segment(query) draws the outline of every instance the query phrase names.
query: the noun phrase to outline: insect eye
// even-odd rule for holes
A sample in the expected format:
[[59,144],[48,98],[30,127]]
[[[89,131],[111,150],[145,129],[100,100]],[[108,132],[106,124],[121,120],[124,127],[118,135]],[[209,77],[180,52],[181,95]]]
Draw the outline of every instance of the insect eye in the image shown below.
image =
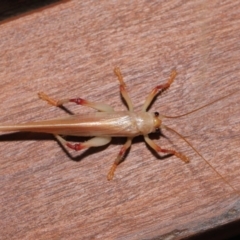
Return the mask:
[[160,128],[155,128],[155,132],[160,132]]
[[158,112],[154,112],[155,117],[158,117],[159,115],[159,113]]

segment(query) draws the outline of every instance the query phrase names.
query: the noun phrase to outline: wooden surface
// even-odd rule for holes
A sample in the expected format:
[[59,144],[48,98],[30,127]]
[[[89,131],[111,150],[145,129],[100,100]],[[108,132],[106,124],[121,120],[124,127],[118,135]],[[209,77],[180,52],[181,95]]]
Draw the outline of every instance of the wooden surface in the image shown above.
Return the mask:
[[[153,135],[153,139],[162,146],[176,149],[186,154],[192,161],[186,165],[173,156],[161,158],[149,151],[141,137],[136,138],[126,159],[118,168],[113,181],[108,182],[106,178],[107,173],[125,139],[115,139],[111,145],[79,153],[79,157],[72,159],[60,147],[51,135],[27,133],[0,136],[0,205],[0,239],[178,239],[196,234],[240,219],[240,160],[240,109],[239,105],[240,93],[236,94],[189,116],[164,122],[185,136],[236,191],[227,184],[185,143],[175,135],[163,131],[166,138]],[[191,110],[240,88],[240,3],[236,1],[201,0],[197,1],[100,1],[81,1],[73,0],[59,4],[3,22],[0,26],[0,119],[1,123],[24,122],[63,116],[67,113],[38,100],[37,93],[43,91],[57,98],[74,97],[82,97],[90,100],[110,103],[117,111],[126,109],[120,98],[117,79],[112,70],[117,66],[121,68],[136,110],[140,110],[146,96],[153,87],[166,81],[172,69],[177,68],[178,75],[172,87],[162,96],[158,97],[150,110],[169,115],[177,115]],[[67,105],[71,111],[81,113],[93,110],[73,105]]]

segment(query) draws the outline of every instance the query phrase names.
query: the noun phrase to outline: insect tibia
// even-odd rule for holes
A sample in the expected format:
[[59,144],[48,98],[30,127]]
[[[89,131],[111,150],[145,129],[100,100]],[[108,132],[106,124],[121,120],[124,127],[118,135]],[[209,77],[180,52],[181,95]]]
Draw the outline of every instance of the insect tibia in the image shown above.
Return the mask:
[[176,157],[180,158],[180,159],[186,163],[189,163],[189,158],[182,154],[178,152],[174,154],[177,156]]

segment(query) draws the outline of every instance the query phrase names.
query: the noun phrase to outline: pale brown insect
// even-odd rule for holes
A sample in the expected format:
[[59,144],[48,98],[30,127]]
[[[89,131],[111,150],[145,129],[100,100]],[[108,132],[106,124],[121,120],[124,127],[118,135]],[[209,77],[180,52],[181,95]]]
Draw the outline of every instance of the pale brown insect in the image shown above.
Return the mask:
[[[179,116],[169,116],[159,115],[159,112],[151,113],[147,112],[147,109],[156,95],[168,89],[173,82],[177,74],[175,70],[171,73],[169,80],[164,84],[156,86],[147,97],[141,111],[139,112],[134,112],[132,102],[126,90],[126,86],[119,68],[115,68],[114,71],[117,76],[120,83],[120,92],[127,104],[129,111],[115,112],[111,106],[103,103],[97,103],[88,101],[81,98],[65,99],[56,101],[42,92],[38,94],[40,98],[55,106],[61,106],[66,103],[73,102],[79,105],[83,105],[98,110],[98,112],[81,115],[77,115],[69,116],[65,118],[34,122],[12,125],[0,125],[0,131],[19,131],[42,132],[54,134],[60,143],[64,146],[78,151],[85,148],[101,146],[108,144],[111,140],[111,137],[127,137],[127,142],[123,145],[107,175],[108,180],[112,179],[117,166],[120,164],[127,149],[131,146],[132,140],[135,136],[143,135],[146,142],[149,146],[157,152],[170,154],[174,155],[186,163],[190,160],[183,154],[174,150],[166,149],[162,148],[149,138],[148,134],[152,132],[159,131],[159,128],[164,128],[175,133],[181,138],[225,181],[224,179],[196,149],[181,135],[174,130],[162,124],[163,118],[176,118],[188,115],[225,98],[235,93],[234,92],[192,111]],[[75,144],[68,142],[59,135],[86,136],[95,136],[95,137],[82,143],[75,143]]]

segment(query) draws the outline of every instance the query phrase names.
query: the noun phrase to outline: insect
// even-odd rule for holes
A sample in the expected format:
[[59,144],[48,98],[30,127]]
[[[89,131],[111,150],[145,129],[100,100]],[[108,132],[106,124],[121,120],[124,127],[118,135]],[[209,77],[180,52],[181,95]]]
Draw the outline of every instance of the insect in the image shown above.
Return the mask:
[[[188,115],[225,98],[235,93],[234,92],[196,109],[190,112],[177,116],[167,116],[161,115],[157,112],[151,113],[147,112],[148,107],[152,102],[156,95],[163,92],[169,88],[173,82],[177,74],[175,70],[173,70],[168,81],[164,84],[156,86],[149,94],[146,99],[141,111],[137,112],[134,112],[133,104],[129,96],[121,73],[119,68],[115,68],[114,71],[120,83],[120,92],[126,103],[129,111],[125,111],[115,112],[113,108],[109,105],[102,103],[91,102],[85,99],[79,98],[56,100],[41,92],[38,94],[40,99],[47,101],[51,105],[59,107],[66,103],[72,102],[76,104],[86,106],[98,110],[98,112],[81,115],[74,115],[63,118],[34,122],[29,122],[21,124],[11,125],[0,125],[0,131],[19,131],[42,132],[53,134],[57,139],[65,148],[69,148],[77,151],[88,148],[106,145],[110,142],[112,137],[127,137],[127,141],[122,147],[118,154],[107,175],[107,179],[111,180],[117,167],[121,162],[127,150],[131,146],[133,137],[140,135],[143,135],[144,139],[149,146],[157,152],[161,153],[174,155],[186,163],[190,160],[183,154],[174,150],[162,148],[149,138],[148,133],[159,131],[160,128],[164,128],[175,133],[187,143],[200,157],[204,159],[209,166],[225,181],[224,179],[185,138],[173,129],[162,124],[162,120],[165,118],[176,118]],[[82,143],[71,143],[65,140],[61,135],[82,136],[93,136],[91,139]]]

